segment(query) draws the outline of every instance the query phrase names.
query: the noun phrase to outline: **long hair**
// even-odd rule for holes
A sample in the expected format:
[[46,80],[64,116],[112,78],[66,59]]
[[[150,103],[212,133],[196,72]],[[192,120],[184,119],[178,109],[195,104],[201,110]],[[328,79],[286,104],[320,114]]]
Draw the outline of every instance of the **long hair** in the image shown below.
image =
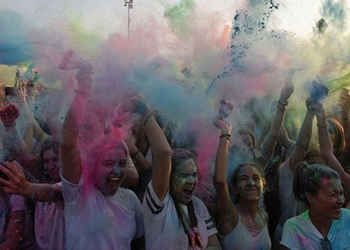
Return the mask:
[[333,144],[334,155],[338,158],[344,151],[345,149],[345,143],[344,129],[340,122],[334,118],[327,118],[327,122],[330,126],[329,125],[328,129],[332,128],[334,132],[335,136],[335,138]]
[[[189,217],[192,225],[188,225],[185,220],[186,215],[176,200],[174,199],[175,208],[180,221],[184,231],[188,237],[188,241],[191,248],[195,250],[196,246],[202,249],[203,247],[202,241],[198,229],[198,222],[194,207],[192,199],[186,206],[187,206]],[[191,151],[183,149],[174,149],[172,155],[172,162],[171,175],[170,180],[172,180],[174,174],[177,169],[182,162],[188,159],[193,159],[198,169],[198,163],[195,155]]]

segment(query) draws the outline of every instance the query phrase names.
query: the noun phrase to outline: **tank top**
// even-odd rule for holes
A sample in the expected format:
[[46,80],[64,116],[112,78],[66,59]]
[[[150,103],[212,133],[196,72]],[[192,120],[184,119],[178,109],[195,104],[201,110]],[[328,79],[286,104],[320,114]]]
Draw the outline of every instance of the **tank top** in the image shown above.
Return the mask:
[[269,235],[267,224],[265,223],[264,227],[260,229],[252,229],[243,224],[240,215],[238,222],[236,226],[228,235],[224,236],[219,235],[219,240],[223,250],[235,249],[236,250],[267,250],[271,249],[271,241]]

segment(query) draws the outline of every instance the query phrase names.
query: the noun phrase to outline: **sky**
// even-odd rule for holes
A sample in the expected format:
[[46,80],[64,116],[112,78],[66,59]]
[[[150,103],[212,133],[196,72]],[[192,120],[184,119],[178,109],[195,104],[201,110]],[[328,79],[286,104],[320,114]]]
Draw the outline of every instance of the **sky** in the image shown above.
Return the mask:
[[[237,128],[242,126],[251,128],[257,136],[263,132],[257,123],[269,121],[271,114],[270,103],[277,99],[289,70],[296,70],[293,78],[295,89],[289,105],[290,122],[292,126],[299,125],[305,111],[305,103],[314,79],[327,84],[330,94],[325,107],[331,111],[339,90],[350,85],[350,0],[283,0],[278,1],[266,0],[215,1],[211,0],[136,0],[130,10],[130,34],[128,38],[128,9],[122,0],[31,0],[0,0],[0,80],[7,86],[11,86],[15,70],[19,67],[22,78],[30,78],[31,71],[36,70],[40,73],[43,86],[70,94],[74,92],[74,71],[65,71],[57,68],[68,49],[74,51],[72,61],[88,60],[94,65],[95,95],[112,107],[126,95],[137,92],[143,93],[153,107],[166,117],[166,123],[171,126],[179,143],[186,140],[191,133],[203,139],[200,150],[203,162],[209,161],[205,156],[213,154],[217,140],[211,122],[218,109],[220,100],[224,99],[233,103],[235,107],[230,118]],[[67,100],[63,98],[55,107],[62,107]]]
[[[124,0],[104,0],[100,1],[84,0],[81,1],[77,0],[38,0],[32,1],[24,0],[2,0],[0,4],[0,10],[11,10],[16,11],[32,19],[33,24],[44,26],[58,18],[63,18],[74,14],[83,16],[86,27],[93,30],[97,28],[105,34],[113,33],[117,31],[126,34],[127,32],[127,16],[128,8],[124,6]],[[279,10],[276,15],[279,28],[289,30],[301,36],[308,36],[312,31],[311,26],[321,17],[320,13],[321,1],[317,0],[313,1],[297,0],[286,0],[278,2]],[[135,0],[133,4],[133,9],[130,10],[131,24],[131,31],[134,22],[152,17],[156,18],[159,20],[163,19],[164,10],[166,7],[173,6],[180,3],[180,0],[157,0],[145,1]],[[224,22],[231,23],[233,14],[236,9],[245,5],[244,1],[222,1],[196,0],[198,10],[204,12],[221,13]],[[344,3],[350,8],[348,0]]]

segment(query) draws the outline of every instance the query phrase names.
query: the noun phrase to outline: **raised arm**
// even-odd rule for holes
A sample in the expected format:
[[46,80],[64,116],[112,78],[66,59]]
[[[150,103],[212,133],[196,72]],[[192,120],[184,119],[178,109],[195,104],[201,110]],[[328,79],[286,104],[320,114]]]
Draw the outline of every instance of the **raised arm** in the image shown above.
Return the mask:
[[133,110],[141,115],[145,132],[150,144],[151,152],[152,150],[153,167],[152,186],[158,198],[162,201],[165,197],[169,188],[169,184],[171,169],[171,159],[172,151],[170,146],[165,136],[163,131],[157,122],[149,106],[144,99],[138,96],[135,96],[130,99],[128,104],[126,104],[126,109]]
[[274,151],[280,133],[281,127],[283,123],[285,112],[286,107],[288,104],[288,100],[294,91],[294,85],[292,81],[292,77],[294,73],[294,70],[289,73],[289,74],[281,91],[279,99],[277,103],[277,108],[273,119],[271,124],[270,129],[261,146],[262,155],[265,161],[269,161]]
[[[349,155],[350,149],[350,121],[349,117],[350,101],[350,97],[349,90],[345,89],[342,89],[342,93],[341,93],[339,102],[341,117],[341,123],[344,129],[345,143],[345,151],[344,149],[345,154],[342,155],[343,159],[345,163],[350,164],[350,153]],[[343,167],[347,168],[350,166],[345,166]]]
[[86,106],[88,99],[90,95],[92,82],[92,67],[86,67],[79,70],[76,76],[76,79],[78,83],[78,89],[74,92],[76,93],[64,121],[62,128],[61,134],[60,149],[61,171],[62,176],[68,181],[76,184],[79,182],[82,172],[81,160],[78,139],[80,121],[82,116],[83,111]]
[[316,114],[319,140],[321,154],[327,165],[338,172],[345,189],[349,192],[346,193],[350,194],[350,174],[346,173],[344,169],[338,160],[335,156],[333,152],[333,148],[331,140],[329,134],[327,126],[327,117],[325,112],[321,103],[318,103],[316,108],[317,110]]
[[23,170],[19,164],[15,162],[5,162],[0,165],[0,170],[7,178],[0,178],[1,189],[2,189],[7,193],[20,195],[33,200],[38,201],[56,201],[63,200],[61,189],[61,187],[59,184],[33,183],[27,181]]
[[225,235],[231,232],[233,228],[237,225],[239,216],[236,208],[232,202],[230,196],[227,180],[228,151],[229,144],[231,136],[232,127],[224,120],[216,117],[213,124],[220,130],[220,139],[217,151],[215,163],[215,172],[214,179],[217,195],[217,205],[219,212],[219,217],[218,230],[220,234]]
[[312,103],[311,99],[307,99],[306,103],[307,109],[307,111],[301,127],[299,132],[295,146],[289,157],[289,161],[290,167],[294,174],[297,164],[302,161],[303,161],[307,153],[307,151],[309,147],[310,142],[312,133],[312,127],[314,116],[314,114],[312,110]]
[[[295,144],[295,140],[294,142],[289,136],[286,128],[284,124],[282,124],[279,137],[279,142],[285,149],[286,147],[287,152],[291,152],[291,151]],[[288,155],[287,156],[288,158]]]
[[39,160],[30,153],[16,126],[16,121],[19,115],[19,111],[17,107],[13,104],[9,104],[5,106],[0,110],[0,117],[3,123],[5,128],[5,132],[3,136],[5,148],[6,147],[9,149],[13,157],[27,170],[38,180],[41,181],[45,180],[45,176],[43,172],[39,167]]

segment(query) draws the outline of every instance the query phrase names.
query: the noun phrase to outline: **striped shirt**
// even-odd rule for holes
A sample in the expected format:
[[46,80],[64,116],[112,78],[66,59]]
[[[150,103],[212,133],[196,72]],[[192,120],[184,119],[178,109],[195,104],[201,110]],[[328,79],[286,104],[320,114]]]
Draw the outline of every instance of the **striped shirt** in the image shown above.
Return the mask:
[[[188,238],[184,231],[176,211],[174,201],[168,191],[163,201],[159,200],[153,189],[151,180],[148,186],[144,198],[143,205],[144,219],[146,248],[146,250],[160,249],[167,250],[180,249],[178,250],[190,249],[189,247]],[[217,233],[214,223],[205,205],[201,200],[194,196],[192,197],[195,212],[198,222],[198,230],[204,247],[207,247],[209,235],[210,236]]]

